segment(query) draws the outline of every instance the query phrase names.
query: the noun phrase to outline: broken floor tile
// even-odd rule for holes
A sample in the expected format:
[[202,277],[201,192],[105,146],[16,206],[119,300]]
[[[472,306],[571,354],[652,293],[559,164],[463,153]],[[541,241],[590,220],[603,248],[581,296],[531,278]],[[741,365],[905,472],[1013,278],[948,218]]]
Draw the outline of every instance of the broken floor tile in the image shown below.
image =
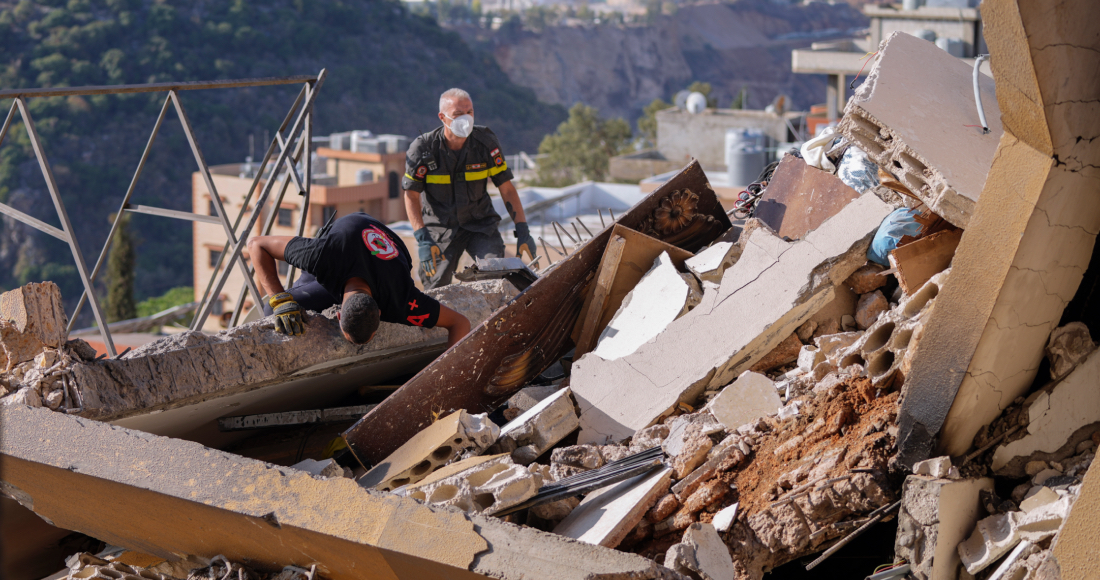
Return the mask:
[[499,429],[485,414],[471,415],[464,410],[460,410],[432,424],[360,478],[360,485],[384,491],[388,491],[422,480],[466,451],[471,450],[482,451],[497,440]]
[[739,376],[737,380],[725,387],[706,407],[728,431],[733,431],[744,425],[776,412],[782,404],[772,381],[765,376],[751,371],[746,371]]
[[681,277],[668,253],[664,251],[654,262],[652,267],[625,298],[620,308],[600,335],[598,343],[592,354],[605,360],[616,360],[634,353],[640,346],[659,334],[680,315],[688,298],[689,286]]
[[695,398],[710,385],[725,385],[753,365],[833,298],[833,286],[842,282],[867,259],[863,256],[871,235],[892,208],[874,196],[862,196],[798,242],[785,242],[762,227],[752,231],[740,260],[726,272],[720,290],[706,293],[702,302],[632,354],[613,361],[587,355],[574,363],[570,384],[581,411],[580,443],[602,443],[622,440],[654,421],[682,400]]
[[671,470],[663,468],[598,490],[589,494],[569,516],[554,528],[554,533],[584,542],[614,548],[641,521],[644,515],[669,488]]

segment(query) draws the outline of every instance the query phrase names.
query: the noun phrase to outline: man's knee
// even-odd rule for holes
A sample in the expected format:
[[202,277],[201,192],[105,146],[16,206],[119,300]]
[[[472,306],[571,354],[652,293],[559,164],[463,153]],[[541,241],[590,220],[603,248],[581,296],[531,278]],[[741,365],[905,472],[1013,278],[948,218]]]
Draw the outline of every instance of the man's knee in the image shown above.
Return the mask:
[[475,258],[498,258],[505,257],[505,246],[502,237],[497,231],[492,234],[482,234],[477,236],[468,246],[468,252]]

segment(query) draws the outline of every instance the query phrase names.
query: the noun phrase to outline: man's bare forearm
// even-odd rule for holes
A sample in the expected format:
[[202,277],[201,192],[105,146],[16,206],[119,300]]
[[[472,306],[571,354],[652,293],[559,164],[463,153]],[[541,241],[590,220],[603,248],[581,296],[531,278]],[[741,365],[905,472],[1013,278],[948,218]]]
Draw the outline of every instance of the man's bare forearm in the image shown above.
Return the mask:
[[527,222],[518,192],[511,180],[498,187],[502,199],[505,203],[505,206],[513,222]]
[[267,296],[277,294],[285,291],[277,271],[276,258],[283,258],[286,244],[291,238],[290,236],[257,236],[248,240],[249,257],[254,267],[257,280]]
[[422,208],[420,196],[419,192],[409,190],[405,190],[405,206],[408,219],[414,231],[418,230],[425,227],[421,212]]

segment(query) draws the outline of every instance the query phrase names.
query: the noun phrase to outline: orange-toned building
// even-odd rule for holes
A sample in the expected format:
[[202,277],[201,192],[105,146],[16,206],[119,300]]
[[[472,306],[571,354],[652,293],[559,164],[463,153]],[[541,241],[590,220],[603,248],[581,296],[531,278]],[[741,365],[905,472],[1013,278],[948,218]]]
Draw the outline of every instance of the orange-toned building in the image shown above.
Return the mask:
[[[292,181],[280,205],[269,235],[296,235],[302,211],[307,211],[304,235],[312,237],[334,211],[339,217],[362,210],[387,224],[407,219],[400,186],[408,140],[404,136],[388,135],[374,136],[365,131],[331,135],[327,140],[331,147],[318,147],[314,154],[314,171],[308,208],[303,207],[303,198]],[[196,299],[201,301],[226,240],[224,230],[220,224],[193,221],[193,284]],[[244,207],[244,200],[255,177],[256,164],[248,162],[210,167],[214,184],[230,217],[233,221]],[[244,282],[243,276],[237,266],[219,295],[204,329],[213,331],[225,329]],[[196,172],[192,178],[192,212],[216,216],[211,196],[200,173]],[[269,214],[265,212],[253,231],[240,235],[259,236]],[[274,200],[285,176],[280,174],[271,194]],[[244,313],[253,307],[253,300],[249,295],[245,300]],[[252,210],[251,203],[242,222],[246,224]],[[289,266],[279,263],[280,273],[285,275]],[[261,179],[257,189],[262,190],[265,179]]]

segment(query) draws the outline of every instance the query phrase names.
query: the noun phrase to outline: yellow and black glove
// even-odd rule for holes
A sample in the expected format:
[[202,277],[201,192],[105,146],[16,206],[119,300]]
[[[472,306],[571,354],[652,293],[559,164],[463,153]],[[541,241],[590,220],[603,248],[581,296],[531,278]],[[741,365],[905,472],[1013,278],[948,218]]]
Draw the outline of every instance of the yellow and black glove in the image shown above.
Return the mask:
[[265,298],[272,309],[275,316],[275,327],[278,332],[293,336],[304,334],[304,323],[301,308],[289,292],[283,292]]
[[422,228],[414,232],[414,236],[418,243],[418,253],[420,264],[420,270],[427,277],[434,277],[439,263],[443,261],[443,255],[438,245],[432,240],[427,228]]
[[522,258],[525,251],[529,256],[528,260],[533,260],[537,255],[535,241],[531,235],[527,222],[517,222],[514,233],[517,239],[517,257]]

